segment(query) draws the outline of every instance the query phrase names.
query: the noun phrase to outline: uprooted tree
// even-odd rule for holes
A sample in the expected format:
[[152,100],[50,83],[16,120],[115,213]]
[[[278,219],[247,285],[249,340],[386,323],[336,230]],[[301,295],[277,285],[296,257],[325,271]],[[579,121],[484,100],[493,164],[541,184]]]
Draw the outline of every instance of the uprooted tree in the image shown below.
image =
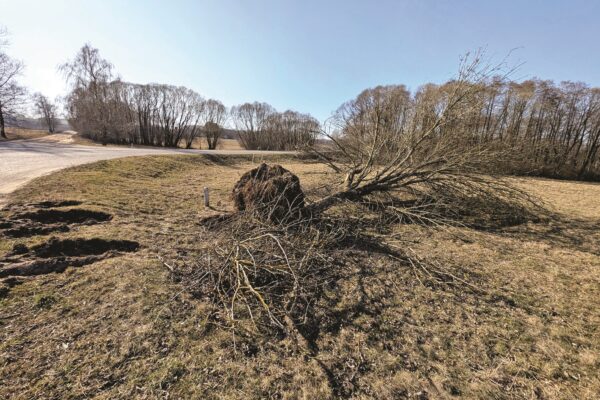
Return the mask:
[[[368,243],[375,240],[366,236],[372,227],[362,216],[371,213],[439,225],[450,223],[465,212],[492,215],[500,211],[514,219],[536,207],[536,203],[506,180],[489,175],[490,166],[504,157],[504,151],[488,143],[481,143],[464,122],[464,116],[472,111],[472,103],[480,92],[481,84],[498,72],[497,68],[482,65],[480,54],[463,61],[457,78],[446,85],[424,87],[412,98],[402,86],[380,87],[366,91],[340,108],[335,116],[336,134],[329,134],[335,150],[326,151],[310,149],[339,174],[340,187],[317,201],[309,202],[305,197],[297,177],[282,167],[263,164],[243,175],[234,188],[233,195],[238,212],[226,218],[210,220],[213,237],[201,259],[187,260],[178,270],[185,285],[192,291],[211,298],[225,308],[232,323],[239,322],[246,316],[257,326],[269,325],[288,330],[306,323],[311,314],[310,310],[325,283],[334,281],[344,243]],[[342,212],[327,213],[331,208],[347,206]],[[437,266],[431,274],[445,275],[444,270]],[[421,262],[404,254],[409,263]],[[376,245],[385,246],[380,236]]]
[[[464,206],[471,200],[492,196],[497,200],[524,200],[525,194],[497,176],[490,176],[496,166],[505,159],[507,152],[493,141],[483,141],[474,131],[468,117],[476,111],[475,107],[485,85],[493,76],[496,81],[504,80],[498,74],[502,67],[483,64],[481,52],[463,58],[457,78],[443,85],[426,85],[412,97],[404,86],[382,86],[363,91],[357,98],[342,105],[335,114],[331,123],[333,132],[325,132],[331,141],[334,150],[327,152],[309,149],[337,172],[344,175],[344,183],[338,191],[310,205],[310,211],[318,213],[342,201],[375,201],[384,209],[414,217],[421,217],[436,222],[441,216],[432,217],[430,211]],[[414,206],[398,208],[398,204]]]

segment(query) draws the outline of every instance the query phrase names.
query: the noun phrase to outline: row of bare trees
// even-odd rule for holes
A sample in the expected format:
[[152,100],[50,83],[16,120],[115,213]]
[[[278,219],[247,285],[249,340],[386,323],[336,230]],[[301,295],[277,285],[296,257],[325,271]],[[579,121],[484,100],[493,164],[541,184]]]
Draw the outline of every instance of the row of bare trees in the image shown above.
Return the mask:
[[267,103],[253,102],[255,103],[246,103],[232,108],[231,115],[239,135],[239,139],[242,145],[247,149],[270,150],[291,150],[307,146],[313,146],[320,132],[320,124],[316,119],[309,115],[290,110],[280,113]]
[[398,156],[398,149],[415,147],[410,153],[402,155],[401,160],[431,159],[433,154],[445,159],[462,159],[475,148],[489,154],[494,151],[494,160],[487,159],[484,166],[480,161],[478,168],[491,171],[582,179],[600,178],[600,89],[592,88],[580,83],[563,82],[557,85],[549,81],[532,80],[516,83],[498,76],[473,77],[473,72],[462,71],[469,79],[454,80],[442,85],[425,84],[412,95],[403,85],[381,86],[363,91],[357,98],[342,105],[332,119],[332,140],[343,147],[346,157],[350,157],[356,165],[350,167],[349,183],[356,176],[364,176],[372,167],[364,168],[375,162],[379,164],[395,160]]
[[29,97],[27,89],[23,86],[19,84],[18,79],[23,72],[25,66],[22,62],[11,57],[4,52],[4,48],[8,46],[8,33],[5,28],[0,27],[0,138],[6,138],[6,125],[8,117],[15,117],[25,111],[30,100],[33,106],[33,111],[40,119],[43,125],[47,127],[50,133],[54,133],[56,128],[57,120],[57,109],[56,102],[49,99],[41,93],[36,93]]
[[486,84],[477,100],[478,104],[473,109],[474,113],[469,116],[470,127],[477,136],[486,141],[496,141],[513,152],[514,156],[512,162],[515,172],[532,173],[551,176],[580,178],[600,176],[600,88],[591,88],[582,83],[562,82],[557,85],[550,81],[530,80],[521,83],[492,81]]
[[[440,148],[437,138],[452,142],[452,151],[462,151],[477,145],[502,155],[486,165],[489,170],[524,174],[583,179],[600,178],[600,88],[591,88],[582,83],[564,82],[559,84],[535,79],[517,83],[497,74],[501,71],[486,69],[482,77],[480,69],[462,70],[462,77],[441,85],[426,84],[412,94],[402,85],[381,86],[363,91],[357,98],[342,105],[331,120],[334,130],[325,129],[334,143],[344,141],[344,153],[359,155],[358,166],[362,163],[384,162],[393,157],[411,135],[432,129],[426,140],[409,157],[414,159],[420,153],[431,153]],[[198,138],[204,137],[209,148],[216,148],[227,124],[235,128],[241,145],[248,149],[271,150],[288,150],[312,146],[322,132],[318,121],[309,115],[292,111],[278,112],[268,103],[247,103],[227,109],[219,100],[207,100],[189,88],[158,84],[134,84],[121,81],[114,71],[112,64],[101,57],[97,49],[85,44],[73,60],[60,66],[72,88],[65,102],[69,120],[76,130],[98,141],[176,147],[191,147]],[[15,80],[24,68],[21,63],[10,58],[2,51],[0,39],[0,134],[4,135],[3,118],[24,102],[26,91]],[[52,133],[55,129],[56,105],[40,93],[33,97],[37,111]],[[458,89],[461,93],[455,106],[449,103]],[[357,166],[350,169],[358,171],[362,168]],[[358,173],[350,172],[350,179]]]
[[70,122],[77,130],[95,140],[103,142],[124,143],[171,147],[191,147],[197,138],[204,137],[210,150],[217,147],[227,121],[231,119],[239,131],[239,138],[242,146],[248,149],[273,150],[288,150],[314,143],[319,131],[319,123],[312,117],[292,111],[279,113],[267,103],[248,103],[232,108],[230,112],[220,101],[212,99],[206,100],[196,92],[187,88],[161,84],[134,84],[121,81],[114,73],[112,64],[101,58],[97,49],[85,44],[74,60],[60,66],[71,86],[71,91],[66,100]]
[[17,79],[21,74],[25,65],[21,62],[12,58],[4,52],[4,47],[8,46],[7,32],[4,28],[0,26],[0,138],[6,138],[5,126],[7,117],[16,113],[23,105],[26,101],[27,92],[25,88],[18,83]]
[[64,63],[61,68],[72,88],[66,100],[67,110],[71,124],[83,134],[95,140],[105,143],[109,142],[172,147],[180,146],[191,147],[195,139],[200,136],[203,125],[207,122],[218,123],[222,118],[216,113],[208,111],[215,107],[219,108],[220,103],[214,100],[205,101],[198,93],[184,87],[158,84],[134,84],[121,81],[114,73],[112,64],[101,58],[97,49],[85,44],[72,62]]
[[98,85],[98,93],[86,88],[75,90],[70,94],[67,105],[71,123],[78,130],[93,139],[105,143],[121,143],[171,147],[183,146],[189,148],[200,135],[203,125],[207,122],[207,102],[197,93],[187,88],[168,85],[154,84],[140,85],[115,80]]

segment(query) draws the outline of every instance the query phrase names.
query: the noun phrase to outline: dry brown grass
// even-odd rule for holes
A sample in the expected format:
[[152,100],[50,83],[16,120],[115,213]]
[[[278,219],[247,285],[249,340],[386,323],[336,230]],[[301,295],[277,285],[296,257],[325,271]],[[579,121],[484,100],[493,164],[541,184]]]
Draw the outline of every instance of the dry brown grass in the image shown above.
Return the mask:
[[218,149],[229,150],[241,150],[244,148],[238,143],[240,142],[236,139],[221,139],[219,142]]
[[[24,129],[22,128],[6,127],[7,139],[0,139],[4,140],[35,139],[42,138],[46,138],[50,141],[54,141],[51,135],[47,131],[43,130]],[[61,133],[58,133],[56,141],[61,141],[71,144],[95,146],[100,146],[101,144],[90,139],[82,136],[77,133],[67,136]],[[222,150],[243,150],[243,148],[236,139],[220,139],[217,149]],[[195,140],[192,146],[193,149],[208,149],[206,138],[202,137]],[[114,145],[118,147],[122,145]],[[107,146],[114,146],[110,144]]]
[[[243,148],[236,139],[224,139],[220,139],[218,144],[217,149],[222,150],[243,150]],[[204,150],[208,149],[208,145],[205,137],[195,139],[192,145],[192,148],[197,149],[204,149]]]
[[27,129],[11,127],[5,127],[7,138],[2,140],[33,139],[46,136],[49,134],[46,130],[39,130]]
[[101,145],[76,133],[72,134],[70,132],[64,133],[60,132],[55,134],[50,134],[45,130],[28,129],[11,127],[6,127],[7,139],[1,139],[4,140],[12,140],[35,139],[42,139],[49,142],[56,142],[81,145]]
[[[304,332],[311,351],[301,351],[293,337],[270,340],[251,335],[237,335],[212,318],[214,306],[204,299],[191,297],[156,258],[157,253],[166,259],[196,252],[207,233],[197,222],[201,217],[231,210],[230,191],[238,177],[261,160],[191,156],[171,156],[121,159],[80,166],[37,179],[11,196],[15,209],[25,202],[67,199],[84,201],[80,207],[108,212],[114,217],[110,223],[81,227],[58,236],[134,240],[143,244],[141,251],[60,273],[36,277],[14,288],[0,301],[0,398],[279,398],[454,398],[538,398],[553,399],[594,398],[600,390],[600,204],[600,185],[533,179],[516,179],[521,186],[543,198],[555,214],[552,220],[492,230],[457,228],[435,229],[414,224],[396,226],[385,238],[389,243],[411,251],[482,290],[478,292],[455,281],[444,282],[359,243],[344,261],[344,272],[314,306],[317,325]],[[294,160],[277,161],[298,175],[313,200],[327,191],[320,187],[333,178],[321,165]],[[0,254],[10,250],[15,243],[37,244],[48,239],[46,235],[25,239],[0,240]],[[203,210],[201,189],[210,186],[214,210]]]

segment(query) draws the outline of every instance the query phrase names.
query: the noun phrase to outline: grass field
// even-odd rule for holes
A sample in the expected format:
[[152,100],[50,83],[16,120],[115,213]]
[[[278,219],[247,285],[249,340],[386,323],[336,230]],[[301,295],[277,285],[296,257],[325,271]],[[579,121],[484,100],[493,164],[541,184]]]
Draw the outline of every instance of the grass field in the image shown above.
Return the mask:
[[[239,150],[243,149],[243,148],[236,139],[220,139],[218,144],[217,149],[226,150]],[[209,149],[205,138],[201,138],[194,143],[193,148],[204,149]]]
[[[10,208],[1,213],[4,218],[31,208],[25,204],[48,200],[78,200],[81,204],[61,208],[100,211],[112,215],[112,220],[98,224],[73,226],[70,231],[51,234],[61,238],[124,239],[140,243],[140,250],[57,273],[29,278],[0,297],[0,398],[30,399],[35,398],[191,398],[214,399],[263,398],[296,399],[354,398],[407,399],[491,398],[498,399],[594,399],[600,390],[600,184],[517,178],[514,182],[542,199],[553,214],[550,219],[499,229],[437,228],[415,225],[397,225],[390,236],[399,247],[409,248],[422,257],[441,264],[469,285],[431,284],[414,270],[369,249],[355,249],[355,262],[314,308],[324,316],[311,353],[299,351],[291,337],[270,341],[257,336],[238,336],[207,317],[212,305],[185,292],[156,257],[173,258],[180,252],[193,253],[208,235],[198,223],[199,218],[231,209],[230,190],[240,175],[261,160],[236,157],[166,156],[119,159],[76,167],[35,180],[12,195]],[[304,187],[315,196],[322,182],[332,182],[333,176],[321,165],[295,159],[273,159],[298,174]],[[0,238],[0,254],[8,253],[17,242],[31,246],[48,241],[50,234],[23,238]],[[211,188],[213,210],[203,210],[201,192],[204,186]]]
[[[9,140],[32,139],[46,138],[47,140],[54,141],[54,137],[44,130],[25,129],[23,128],[7,127],[6,129],[7,139],[0,138],[0,140]],[[100,143],[96,143],[91,140],[77,134],[71,135],[66,139],[60,134],[55,136],[60,139],[56,140],[71,144],[86,145],[100,145]],[[216,149],[225,150],[241,150],[243,148],[236,139],[231,139],[221,138]],[[205,138],[198,138],[193,143],[192,148],[197,149],[209,149]]]
[[48,135],[48,132],[45,130],[38,130],[18,128],[10,127],[5,128],[7,139],[0,138],[0,140],[10,140],[27,139],[31,139],[43,137]]

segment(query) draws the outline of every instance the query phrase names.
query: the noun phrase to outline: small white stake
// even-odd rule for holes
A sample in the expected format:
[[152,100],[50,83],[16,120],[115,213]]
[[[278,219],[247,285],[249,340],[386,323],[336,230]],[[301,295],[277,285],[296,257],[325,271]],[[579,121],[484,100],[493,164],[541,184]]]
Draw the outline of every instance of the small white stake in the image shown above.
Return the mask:
[[208,187],[204,187],[204,206],[205,208],[209,208],[210,207],[209,196],[209,189]]

